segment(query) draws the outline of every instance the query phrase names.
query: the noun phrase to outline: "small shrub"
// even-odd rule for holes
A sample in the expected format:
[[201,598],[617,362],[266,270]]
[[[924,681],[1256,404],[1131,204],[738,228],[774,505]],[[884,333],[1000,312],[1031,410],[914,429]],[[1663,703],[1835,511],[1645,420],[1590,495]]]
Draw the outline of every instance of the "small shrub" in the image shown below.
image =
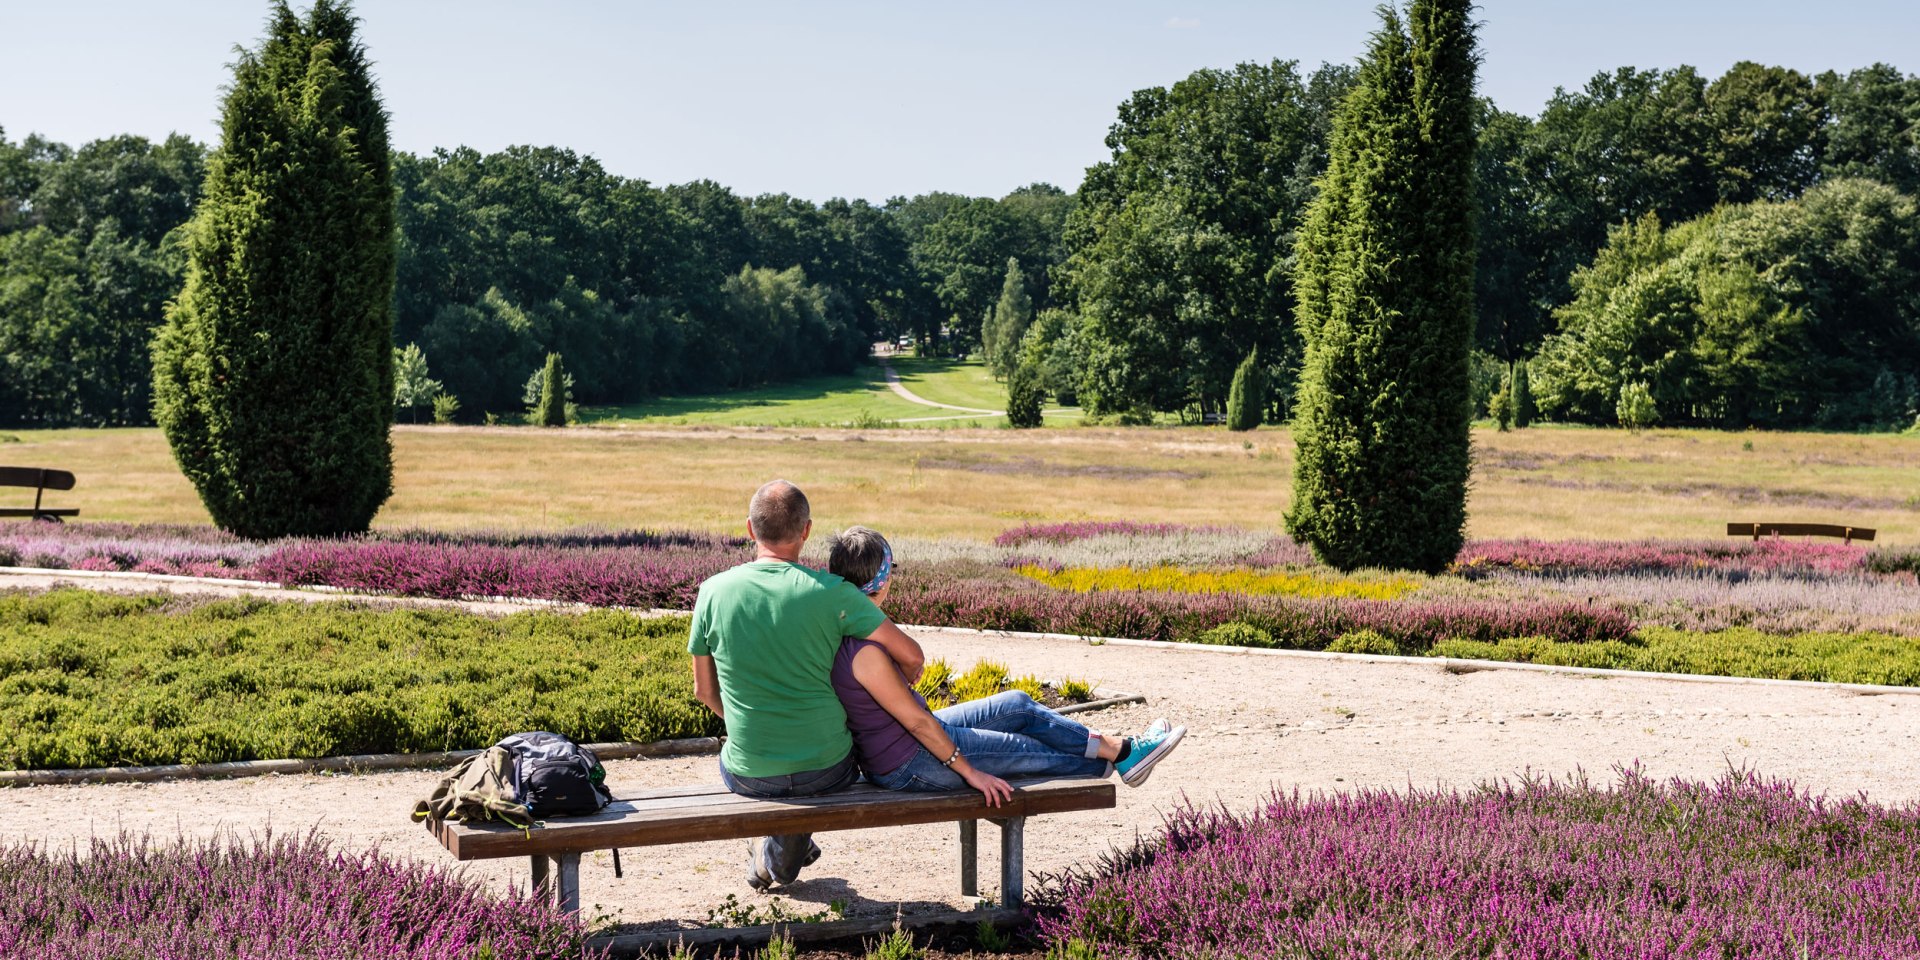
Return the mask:
[[556,353],[549,353],[541,377],[540,392],[532,421],[538,425],[550,427],[565,427],[569,422],[568,408],[571,398],[571,382],[564,372],[560,355]]
[[914,689],[923,697],[931,697],[948,684],[953,675],[951,667],[944,659],[936,658],[925,664],[921,677],[914,685]]
[[442,393],[434,397],[432,404],[433,418],[435,423],[442,424],[452,424],[456,422],[460,407],[460,403],[457,397],[449,393]]
[[1195,638],[1195,642],[1212,645],[1258,648],[1271,648],[1279,646],[1271,634],[1250,624],[1236,621],[1220,625],[1205,631]]
[[1094,695],[1092,685],[1087,682],[1069,678],[1060,680],[1056,686],[1056,692],[1061,698],[1070,702],[1086,702],[1092,700]]
[[1043,412],[1044,388],[1039,374],[1028,364],[1022,363],[1015,366],[1007,377],[1008,400],[1007,415],[1010,426],[1020,429],[1039,428],[1043,422]]
[[795,943],[791,937],[782,935],[774,937],[766,946],[753,954],[754,960],[796,960],[799,954]]
[[1330,652],[1384,655],[1398,655],[1404,653],[1399,645],[1389,638],[1373,630],[1367,629],[1345,633],[1331,642],[1326,649]]
[[981,919],[976,926],[974,937],[975,945],[981,950],[992,954],[1005,953],[1012,947],[1012,938],[987,919]]
[[1636,432],[1649,428],[1660,420],[1660,413],[1656,402],[1647,384],[1643,382],[1630,382],[1622,386],[1616,408],[1616,416],[1621,426]]
[[982,660],[968,671],[953,680],[950,693],[956,702],[965,702],[985,698],[1001,692],[1005,688],[1009,674],[1004,664]]
[[915,944],[910,933],[904,930],[895,930],[888,936],[870,946],[865,955],[865,960],[924,960],[925,949]]
[[1006,683],[1006,689],[1023,692],[1036,701],[1041,700],[1044,694],[1044,685],[1040,679],[1030,674],[1009,679]]

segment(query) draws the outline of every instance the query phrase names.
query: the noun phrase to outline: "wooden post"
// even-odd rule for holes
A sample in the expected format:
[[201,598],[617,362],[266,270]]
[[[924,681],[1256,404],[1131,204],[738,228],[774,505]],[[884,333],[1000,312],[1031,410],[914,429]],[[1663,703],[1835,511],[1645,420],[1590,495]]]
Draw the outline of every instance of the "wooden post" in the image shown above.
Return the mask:
[[530,896],[535,899],[551,901],[552,895],[549,882],[549,866],[550,862],[547,856],[541,854],[537,854],[530,857],[530,863],[531,885]]
[[978,895],[977,867],[978,837],[978,821],[974,820],[959,820],[960,874],[961,892],[963,896],[973,897]]
[[577,852],[559,854],[554,858],[558,867],[558,881],[556,895],[556,904],[563,913],[576,914],[580,911],[580,891],[579,868],[582,855]]
[[1000,821],[1001,833],[1002,905],[1007,908],[1021,908],[1024,902],[1023,835],[1025,817],[1012,817]]

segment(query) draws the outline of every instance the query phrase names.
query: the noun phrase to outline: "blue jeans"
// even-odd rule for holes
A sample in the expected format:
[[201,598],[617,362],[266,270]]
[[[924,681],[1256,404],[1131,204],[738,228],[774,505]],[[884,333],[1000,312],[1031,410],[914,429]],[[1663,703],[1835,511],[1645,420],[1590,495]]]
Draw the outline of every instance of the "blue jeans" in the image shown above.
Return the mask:
[[[1100,741],[1089,729],[1033,701],[1025,692],[1010,691],[933,712],[962,754],[975,768],[996,777],[1105,777],[1111,770],[1110,762],[1096,757]],[[910,791],[947,791],[967,788],[962,778],[921,746],[910,760],[895,770],[868,777],[884,789]]]
[[[774,799],[817,795],[841,790],[853,785],[860,776],[853,754],[824,769],[774,777],[760,778],[735,776],[720,763],[722,780],[730,792],[747,797]],[[749,883],[756,889],[763,889],[769,884],[789,884],[796,880],[802,867],[809,863],[813,847],[810,834],[768,836],[749,868]]]

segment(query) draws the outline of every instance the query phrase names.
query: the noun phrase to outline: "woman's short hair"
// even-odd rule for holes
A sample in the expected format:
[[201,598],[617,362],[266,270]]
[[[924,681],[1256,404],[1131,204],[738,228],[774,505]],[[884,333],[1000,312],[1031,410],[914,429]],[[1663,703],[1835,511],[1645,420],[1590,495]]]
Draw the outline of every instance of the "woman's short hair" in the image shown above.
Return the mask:
[[889,544],[879,532],[863,526],[855,526],[830,538],[828,564],[830,572],[858,586],[867,584],[879,573]]

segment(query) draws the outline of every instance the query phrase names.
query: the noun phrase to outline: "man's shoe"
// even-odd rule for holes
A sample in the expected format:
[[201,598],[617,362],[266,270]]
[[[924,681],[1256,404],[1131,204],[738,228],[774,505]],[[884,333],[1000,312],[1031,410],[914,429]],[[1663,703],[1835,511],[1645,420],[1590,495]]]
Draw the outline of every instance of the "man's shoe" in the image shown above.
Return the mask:
[[[771,872],[766,862],[765,849],[765,837],[754,841],[751,847],[749,868],[747,879],[749,887],[758,892],[766,892],[776,885],[776,879]],[[808,851],[802,861],[801,867],[810,866],[819,860],[822,851],[817,843],[810,841]],[[792,883],[796,877],[780,883]]]
[[1157,729],[1150,727],[1148,732],[1133,739],[1131,751],[1126,759],[1115,764],[1115,769],[1129,787],[1138,787],[1148,780],[1155,765],[1175,748],[1185,736],[1187,729],[1183,726],[1175,726],[1168,729]]

